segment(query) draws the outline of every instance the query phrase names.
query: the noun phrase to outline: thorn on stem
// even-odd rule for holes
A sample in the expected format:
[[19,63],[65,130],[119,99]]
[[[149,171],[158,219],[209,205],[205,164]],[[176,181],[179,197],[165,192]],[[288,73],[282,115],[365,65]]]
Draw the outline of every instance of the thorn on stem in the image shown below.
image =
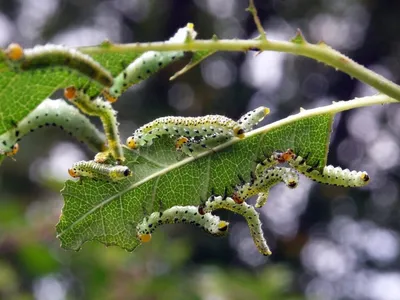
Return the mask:
[[307,42],[302,33],[300,29],[297,29],[297,31],[295,37],[291,39],[291,42],[297,44],[303,44],[307,43]]

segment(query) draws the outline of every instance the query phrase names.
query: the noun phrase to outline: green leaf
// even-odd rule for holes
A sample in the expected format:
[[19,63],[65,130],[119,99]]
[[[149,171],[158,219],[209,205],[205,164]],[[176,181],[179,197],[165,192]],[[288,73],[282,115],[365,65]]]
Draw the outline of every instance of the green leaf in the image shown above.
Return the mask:
[[[242,140],[234,139],[195,158],[179,158],[174,148],[174,139],[164,138],[156,140],[152,146],[140,148],[140,151],[125,150],[127,164],[134,173],[133,177],[118,183],[109,183],[84,179],[80,182],[67,181],[63,193],[65,204],[57,229],[58,236],[64,248],[78,250],[85,241],[97,240],[107,245],[116,245],[131,251],[140,244],[135,236],[135,225],[142,220],[146,213],[179,205],[199,205],[200,199],[207,199],[213,191],[217,194],[223,194],[225,189],[228,188],[228,194],[232,193],[232,186],[239,183],[238,175],[248,180],[256,165],[256,160],[263,157],[263,153],[292,148],[298,153],[304,155],[309,152],[309,164],[319,163],[322,168],[326,163],[333,114],[327,113],[292,120],[288,118],[286,124],[277,122],[251,132]],[[283,125],[278,127],[273,124]]]
[[[11,129],[15,123],[20,121],[45,99],[52,95],[56,90],[73,85],[80,87],[90,84],[90,88],[88,92],[91,95],[96,95],[100,93],[101,87],[94,82],[89,80],[84,76],[76,72],[70,72],[67,70],[59,68],[49,68],[38,71],[32,71],[16,72],[10,69],[6,62],[3,52],[0,52],[0,134],[1,134]],[[115,77],[122,69],[142,53],[139,52],[123,53],[99,53],[90,55],[103,66],[111,71]],[[82,48],[82,52],[85,52],[85,48]]]

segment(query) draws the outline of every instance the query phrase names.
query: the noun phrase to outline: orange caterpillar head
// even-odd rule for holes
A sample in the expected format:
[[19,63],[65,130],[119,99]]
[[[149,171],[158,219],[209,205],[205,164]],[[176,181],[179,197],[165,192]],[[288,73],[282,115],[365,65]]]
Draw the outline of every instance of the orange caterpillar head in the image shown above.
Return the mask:
[[13,61],[17,61],[23,58],[24,54],[24,50],[23,49],[19,44],[15,43],[11,43],[7,48],[5,52],[7,57],[11,60]]
[[69,175],[74,178],[80,177],[79,176],[75,170],[74,168],[69,168],[68,171]]
[[203,204],[202,204],[198,206],[198,213],[201,215],[205,215],[204,206]]
[[109,90],[105,89],[102,92],[103,96],[108,102],[113,103],[117,101],[118,99],[118,98],[111,96],[111,94],[107,91]]
[[12,150],[8,152],[5,152],[5,155],[9,157],[11,157],[15,155],[19,150],[19,145],[16,143],[12,148]]
[[133,136],[129,137],[128,137],[126,141],[127,146],[131,149],[136,149],[138,146],[136,142],[135,141]]
[[273,154],[276,160],[280,163],[284,163],[296,158],[296,156],[292,149],[289,148],[284,152],[283,153],[279,152],[274,152],[274,154]]
[[180,137],[176,140],[175,144],[175,148],[177,151],[181,151],[182,149],[183,144],[187,143],[189,140],[189,139],[183,136],[181,137]]
[[70,86],[70,87],[65,88],[64,93],[65,98],[71,101],[77,96],[77,90],[74,86]]
[[232,195],[232,199],[233,199],[235,203],[240,204],[241,204],[245,201],[243,199],[239,197],[237,193],[236,192]]
[[296,156],[293,150],[289,148],[290,149],[288,149],[282,154],[283,160],[287,162],[288,161],[296,158]]
[[151,234],[147,233],[149,234],[138,234],[137,236],[141,243],[146,243],[151,241]]

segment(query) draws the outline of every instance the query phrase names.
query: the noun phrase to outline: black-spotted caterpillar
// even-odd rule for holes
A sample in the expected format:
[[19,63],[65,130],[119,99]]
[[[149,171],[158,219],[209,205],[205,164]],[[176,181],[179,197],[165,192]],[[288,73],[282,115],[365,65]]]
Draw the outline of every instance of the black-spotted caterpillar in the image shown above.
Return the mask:
[[215,216],[210,213],[200,214],[198,211],[198,207],[194,206],[174,206],[162,212],[153,212],[149,217],[145,217],[136,227],[136,234],[138,238],[142,243],[149,242],[151,239],[151,235],[157,227],[164,224],[181,223],[187,223],[195,225],[204,229],[208,233],[218,236],[225,235],[228,229],[229,223],[221,220],[218,216]]
[[271,252],[265,239],[262,229],[262,224],[259,217],[259,213],[255,210],[253,206],[249,205],[245,202],[238,204],[231,197],[224,198],[220,196],[211,196],[201,207],[200,212],[209,213],[218,209],[226,209],[241,215],[245,218],[248,224],[250,231],[252,237],[256,246],[260,253],[264,255],[271,255]]
[[36,46],[31,49],[23,49],[19,44],[10,44],[5,52],[10,64],[18,69],[25,71],[57,67],[66,68],[77,71],[82,74],[94,80],[104,87],[110,87],[113,83],[113,78],[110,72],[105,69],[97,62],[89,56],[82,53],[75,49],[68,48],[60,45],[52,45]]
[[[206,134],[202,136],[190,136],[184,135],[180,137],[176,140],[175,145],[176,150],[184,153],[189,156],[195,156],[208,149],[212,149],[217,146],[227,141],[232,138],[232,135],[229,135],[222,133],[217,132],[212,134]],[[240,128],[247,132],[251,130],[255,126],[264,119],[264,117],[271,111],[266,107],[262,106],[247,113],[240,118],[237,122]]]
[[97,98],[92,101],[89,96],[82,91],[78,90],[74,87],[67,87],[64,92],[65,97],[73,103],[83,112],[89,115],[93,116],[97,116],[101,119],[104,129],[108,143],[108,146],[111,154],[119,164],[125,160],[122,149],[119,136],[118,123],[116,117],[116,112],[112,108],[111,104],[107,102],[102,100],[101,98]]
[[285,183],[286,186],[293,189],[297,187],[299,181],[299,177],[297,173],[293,169],[289,168],[281,167],[275,167],[270,169],[266,168],[255,177],[251,179],[249,183],[243,183],[235,187],[235,191],[232,196],[233,200],[237,203],[243,203],[247,199],[253,196],[258,194],[258,199],[257,199],[255,207],[259,208],[263,206],[266,202],[268,197],[269,191],[273,186],[281,182]]
[[106,181],[118,181],[127,178],[133,174],[127,166],[111,165],[98,163],[94,161],[80,161],[72,165],[68,172],[73,178],[84,177],[103,180]]
[[46,99],[36,108],[21,121],[12,129],[0,135],[0,151],[3,153],[15,153],[17,151],[15,148],[16,143],[22,139],[27,134],[36,130],[36,129],[48,126],[53,126],[64,130],[82,142],[88,145],[93,151],[97,152],[106,150],[104,134],[99,131],[90,121],[88,118],[83,115],[74,107],[66,103],[62,99],[56,100]]
[[159,118],[137,129],[132,136],[127,139],[127,144],[129,148],[134,149],[145,145],[147,146],[152,144],[153,139],[158,138],[164,135],[177,136],[202,136],[216,134],[223,136],[235,136],[240,138],[244,138],[244,131],[238,124],[238,123],[227,117],[219,115],[206,115],[208,116],[196,117],[181,117],[171,116]]
[[254,125],[255,126],[264,119],[264,117],[270,113],[270,109],[266,107],[262,106],[259,107],[245,114],[237,121],[240,126],[247,132],[253,129]]
[[[105,98],[110,102],[115,102],[127,88],[148,78],[155,73],[175,60],[184,56],[184,51],[167,51],[163,52],[149,51],[141,55],[134,61],[114,79],[114,83],[110,88],[103,91]],[[175,35],[165,43],[177,43],[184,42],[195,38],[197,34],[194,30],[194,27],[192,23],[188,23],[186,27],[179,29]]]
[[343,169],[340,167],[335,167],[331,165],[323,167],[322,172],[315,166],[311,166],[307,164],[307,159],[308,155],[304,158],[295,154],[292,149],[288,149],[283,155],[285,156],[285,161],[292,167],[309,178],[317,182],[325,184],[347,187],[360,187],[364,186],[368,184],[370,180],[368,173],[364,171],[351,171],[348,169]]

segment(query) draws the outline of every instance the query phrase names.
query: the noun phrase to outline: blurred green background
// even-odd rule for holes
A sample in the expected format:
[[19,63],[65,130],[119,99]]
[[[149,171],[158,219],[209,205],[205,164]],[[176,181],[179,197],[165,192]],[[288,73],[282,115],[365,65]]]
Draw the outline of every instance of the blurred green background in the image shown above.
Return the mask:
[[[107,248],[98,243],[87,243],[79,253],[63,251],[55,237],[55,227],[63,204],[59,192],[64,180],[68,178],[67,169],[73,162],[94,156],[86,148],[56,129],[38,131],[24,139],[15,161],[6,160],[0,168],[0,299],[204,299],[209,300],[240,299],[345,299],[400,300],[399,217],[399,175],[400,107],[392,105],[383,107],[372,107],[346,112],[336,117],[329,155],[329,163],[353,169],[367,170],[373,180],[361,190],[317,185],[302,176],[299,188],[293,191],[279,185],[271,191],[269,203],[260,210],[266,236],[273,250],[273,257],[265,258],[257,252],[243,218],[230,214],[223,215],[232,223],[229,237],[216,239],[191,226],[176,225],[165,226],[155,234],[152,242],[129,253],[114,247]],[[265,52],[256,56],[252,53],[219,53],[209,58],[198,67],[171,83],[167,79],[184,65],[185,61],[171,66],[145,82],[129,90],[115,105],[120,117],[122,141],[138,126],[160,116],[171,115],[194,116],[215,113],[237,118],[246,111],[261,105],[271,107],[271,113],[263,123],[271,122],[297,112],[300,107],[310,108],[328,104],[333,100],[344,100],[376,93],[372,89],[342,73],[306,58],[271,52]],[[16,41],[26,47],[47,43],[56,43],[71,46],[95,45],[107,38],[115,42],[155,41],[168,39],[179,28],[192,21],[201,38],[209,38],[215,33],[222,38],[250,38],[256,35],[252,17],[244,11],[248,4],[246,0],[196,0],[192,1],[164,0],[85,0],[0,0],[0,47]],[[255,2],[269,39],[290,39],[299,27],[310,42],[322,40],[360,63],[399,83],[400,29],[400,2],[387,0],[271,0]]]

